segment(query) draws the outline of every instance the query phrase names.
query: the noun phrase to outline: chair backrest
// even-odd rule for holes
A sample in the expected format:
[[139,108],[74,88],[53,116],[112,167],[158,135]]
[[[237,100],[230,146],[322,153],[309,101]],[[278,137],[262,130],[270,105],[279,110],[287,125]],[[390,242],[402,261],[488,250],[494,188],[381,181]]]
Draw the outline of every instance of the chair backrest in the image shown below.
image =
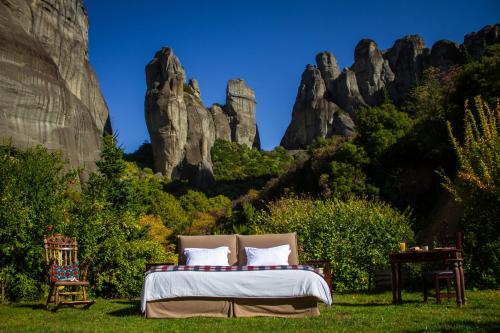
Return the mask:
[[64,266],[76,264],[78,261],[77,257],[78,247],[77,241],[75,238],[67,237],[59,234],[55,234],[57,235],[50,236],[44,239],[45,255],[45,260],[47,265],[54,264],[60,266]]

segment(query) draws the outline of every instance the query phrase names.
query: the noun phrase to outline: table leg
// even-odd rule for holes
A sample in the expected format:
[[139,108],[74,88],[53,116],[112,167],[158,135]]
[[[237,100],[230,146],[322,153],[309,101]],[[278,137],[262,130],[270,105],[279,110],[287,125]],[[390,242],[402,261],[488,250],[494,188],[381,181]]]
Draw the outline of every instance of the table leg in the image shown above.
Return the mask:
[[393,303],[397,303],[397,280],[396,274],[397,276],[396,265],[393,263],[391,263],[391,279],[392,285],[391,283],[392,289]]
[[453,268],[455,279],[456,303],[457,302],[457,307],[462,307],[462,295],[461,276],[458,261],[454,261],[453,264]]
[[398,296],[398,302],[401,303],[402,303],[401,289],[402,289],[402,280],[401,267],[401,263],[397,263],[397,283],[398,293],[397,298]]
[[460,277],[461,295],[461,297],[462,305],[466,305],[467,301],[465,292],[465,288],[464,273],[463,268],[462,261],[459,261],[458,264],[459,271]]

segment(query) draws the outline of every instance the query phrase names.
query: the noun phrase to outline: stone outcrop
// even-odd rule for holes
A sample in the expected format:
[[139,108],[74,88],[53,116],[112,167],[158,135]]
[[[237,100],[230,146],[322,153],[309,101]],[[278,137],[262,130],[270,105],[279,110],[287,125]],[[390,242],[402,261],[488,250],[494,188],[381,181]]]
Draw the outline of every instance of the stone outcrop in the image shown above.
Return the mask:
[[484,52],[487,46],[494,44],[500,43],[500,22],[494,25],[490,25],[483,27],[480,31],[467,34],[464,38],[464,42],[463,44],[468,54],[475,59],[479,59]]
[[189,180],[197,186],[205,188],[213,184],[214,181],[212,168],[211,151],[215,141],[215,132],[214,123],[210,112],[205,108],[200,100],[194,96],[189,94],[185,94],[184,99],[186,104],[188,121],[188,139],[185,148],[185,157],[180,172],[180,178]]
[[392,48],[387,51],[384,55],[384,58],[388,60],[390,67],[394,74],[394,80],[391,85],[391,89],[390,93],[392,98],[396,103],[400,103],[404,98],[410,89],[417,80],[421,78],[424,70],[425,58],[429,51],[425,46],[423,39],[417,35],[411,35],[397,40]]
[[332,92],[331,99],[336,103],[344,110],[352,115],[356,109],[366,105],[366,104],[359,90],[356,76],[354,72],[348,68],[346,68],[333,83],[333,87]]
[[147,90],[145,100],[145,117],[152,144],[155,171],[176,179],[188,179],[193,185],[206,188],[214,183],[211,156],[211,150],[216,139],[237,142],[250,147],[260,145],[255,116],[256,105],[255,92],[240,79],[228,81],[226,96],[226,105],[222,106],[217,104],[207,109],[203,104],[198,83],[194,78],[186,82],[186,74],[179,60],[174,54],[171,48],[165,47],[156,53],[154,58],[146,67],[146,74]]
[[389,65],[388,60],[384,59],[382,53],[378,48],[377,44],[373,40],[367,39],[362,39],[357,45],[355,49],[355,60],[353,65],[351,68],[354,72],[359,90],[365,102],[369,105],[376,105],[383,101],[384,97],[384,89],[393,81],[395,77]]
[[454,42],[447,40],[440,40],[433,45],[427,62],[429,66],[431,66],[440,69],[441,72],[445,72],[451,68],[452,66],[464,64],[466,59],[464,49],[458,44]]
[[335,134],[342,135],[352,135],[354,131],[354,125],[350,117],[346,114],[334,103],[325,98],[326,92],[326,87],[320,69],[308,64],[302,75],[301,83],[299,87],[292,115],[292,120],[280,144],[287,149],[304,149],[318,137],[330,137]]
[[[253,147],[256,140],[257,131],[256,120],[256,100],[254,91],[241,79],[237,79],[228,81],[226,92],[226,100],[225,111],[230,120],[231,134],[231,141],[250,147]],[[256,148],[260,149],[260,144]],[[261,142],[258,138],[257,141]]]
[[376,43],[370,39],[362,39],[355,48],[353,65],[340,72],[336,59],[330,52],[324,51],[316,55],[316,66],[308,65],[302,75],[299,91],[292,112],[292,119],[280,144],[289,149],[302,149],[319,137],[328,137],[334,135],[350,136],[354,134],[355,128],[351,117],[355,118],[356,110],[362,107],[379,105],[387,96],[397,104],[401,104],[414,84],[421,78],[425,70],[432,66],[444,73],[454,66],[464,64],[468,55],[478,58],[483,54],[487,46],[500,42],[500,24],[483,27],[479,32],[466,35],[462,45],[446,40],[437,41],[430,50],[426,48],[423,39],[417,35],[407,36],[397,40],[391,48],[384,52],[379,50]]
[[215,104],[210,107],[210,112],[211,112],[215,128],[215,138],[220,139],[226,141],[232,141],[232,136],[230,124],[231,120],[224,110],[222,106],[217,104]]
[[324,51],[316,55],[316,63],[319,70],[324,81],[326,89],[329,95],[334,95],[334,89],[333,85],[335,81],[341,72],[339,68],[335,57],[328,51]]
[[68,160],[71,167],[85,166],[89,170],[95,170],[95,161],[99,158],[102,133],[111,130],[109,120],[107,107],[100,90],[96,76],[88,61],[88,19],[82,1],[46,0],[35,1],[19,0],[0,0],[0,139],[10,138],[15,146],[23,148],[39,144],[46,146],[49,150],[61,150]]

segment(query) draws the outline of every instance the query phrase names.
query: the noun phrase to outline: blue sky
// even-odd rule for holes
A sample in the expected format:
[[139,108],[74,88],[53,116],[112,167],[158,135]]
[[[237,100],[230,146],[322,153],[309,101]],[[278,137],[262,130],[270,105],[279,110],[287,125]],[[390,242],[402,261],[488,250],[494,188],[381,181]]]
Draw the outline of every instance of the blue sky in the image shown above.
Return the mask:
[[450,39],[461,43],[466,33],[478,30],[486,25],[500,22],[500,0],[382,1],[271,1],[216,1],[196,1],[84,0],[90,20],[89,43],[90,61],[97,73],[102,91],[110,109],[112,125],[118,135],[120,144],[129,153],[149,138],[144,118],[145,66],[162,46],[171,46],[183,65],[189,78],[194,77],[198,80],[204,104],[208,106],[216,102],[224,104],[226,84],[229,79],[242,78],[255,90],[257,99],[257,118],[263,149],[271,149],[278,145],[291,119],[291,113],[302,71],[308,63],[314,63],[315,54],[327,49],[335,55],[341,68],[352,66],[354,49],[360,38],[372,38],[382,50],[392,46],[395,40],[409,34],[421,34],[429,48],[438,39]]

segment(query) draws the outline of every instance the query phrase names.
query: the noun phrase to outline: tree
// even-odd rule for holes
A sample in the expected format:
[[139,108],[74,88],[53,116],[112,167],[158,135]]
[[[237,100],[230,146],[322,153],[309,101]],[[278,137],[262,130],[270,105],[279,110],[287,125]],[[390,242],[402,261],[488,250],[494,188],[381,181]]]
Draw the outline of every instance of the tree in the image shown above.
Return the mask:
[[406,113],[398,111],[395,105],[386,100],[383,104],[377,107],[365,108],[361,108],[356,114],[356,122],[358,133],[356,138],[356,142],[362,145],[371,158],[377,158],[399,139],[405,135],[410,129],[412,125],[411,119]]
[[327,197],[340,198],[345,199],[352,195],[365,196],[363,195],[377,196],[379,190],[369,183],[364,169],[371,161],[362,147],[349,142],[346,142],[336,151],[332,158],[333,159],[329,164],[326,172],[319,176],[319,184],[322,189],[322,196]]

